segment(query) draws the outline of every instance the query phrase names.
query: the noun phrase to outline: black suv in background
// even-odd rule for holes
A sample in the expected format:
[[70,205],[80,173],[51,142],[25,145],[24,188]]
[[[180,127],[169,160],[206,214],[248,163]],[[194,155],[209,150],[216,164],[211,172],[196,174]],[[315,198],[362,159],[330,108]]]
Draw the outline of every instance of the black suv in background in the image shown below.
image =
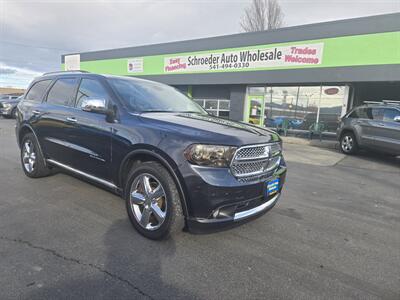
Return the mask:
[[384,101],[382,102],[375,102],[367,101],[365,105],[353,109],[342,118],[337,134],[340,142],[340,147],[343,152],[347,154],[354,154],[361,148],[371,149],[394,155],[400,155],[400,101]]
[[21,152],[22,167],[26,175],[34,178],[49,175],[54,166],[111,189],[125,198],[128,215],[133,225],[142,235],[152,239],[160,239],[186,228],[194,230],[233,224],[259,215],[273,207],[279,198],[285,180],[286,166],[282,154],[281,138],[272,131],[238,122],[218,118],[208,114],[203,108],[173,88],[163,84],[135,78],[99,75],[83,72],[59,72],[45,75],[32,82],[18,107],[16,133]]

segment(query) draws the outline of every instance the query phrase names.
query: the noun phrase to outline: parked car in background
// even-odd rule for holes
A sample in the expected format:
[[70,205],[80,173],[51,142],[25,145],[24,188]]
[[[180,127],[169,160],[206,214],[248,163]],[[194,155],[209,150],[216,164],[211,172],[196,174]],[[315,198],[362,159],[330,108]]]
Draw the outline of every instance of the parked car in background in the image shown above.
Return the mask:
[[0,98],[0,115],[1,115],[6,118],[16,118],[17,109],[16,108],[18,104],[22,98],[22,96],[8,95],[1,95]]
[[343,153],[350,154],[354,154],[361,148],[371,149],[395,155],[400,155],[400,101],[385,101],[383,102],[368,102],[364,105],[353,109],[342,118],[337,133],[338,138],[340,142],[340,148]]
[[[320,113],[319,118],[319,123],[324,125],[325,131],[336,132],[337,129],[340,121],[340,117],[336,114],[332,114]],[[317,119],[317,113],[309,113],[305,115],[304,120],[300,127],[305,130],[309,130],[312,125],[316,123]]]
[[11,100],[13,100],[18,98],[22,95],[19,94],[19,95],[12,94],[12,95],[5,94],[7,95],[0,95],[0,101]]
[[199,105],[175,89],[166,85],[142,79],[94,74],[83,72],[57,72],[39,77],[32,82],[18,108],[16,135],[20,150],[21,166],[26,175],[34,178],[49,175],[52,168],[57,167],[109,188],[124,198],[129,219],[138,232],[151,239],[160,239],[186,228],[190,230],[199,230],[237,224],[244,220],[259,216],[273,207],[280,197],[286,174],[286,166],[282,153],[282,142],[278,134],[270,130],[216,117],[209,114]]
[[286,119],[287,120],[289,128],[293,129],[297,129],[300,128],[304,120],[297,118],[285,116],[274,116],[272,117],[265,117],[264,123],[266,127],[272,127],[274,128],[282,126],[282,125]]

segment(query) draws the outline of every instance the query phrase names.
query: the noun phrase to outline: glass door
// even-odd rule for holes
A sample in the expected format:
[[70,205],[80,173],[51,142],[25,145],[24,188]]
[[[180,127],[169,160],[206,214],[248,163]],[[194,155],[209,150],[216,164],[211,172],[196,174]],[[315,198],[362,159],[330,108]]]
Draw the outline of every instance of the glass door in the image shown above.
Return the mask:
[[256,125],[263,126],[264,124],[264,119],[265,97],[265,87],[248,87],[247,100],[247,107],[245,119],[248,123]]

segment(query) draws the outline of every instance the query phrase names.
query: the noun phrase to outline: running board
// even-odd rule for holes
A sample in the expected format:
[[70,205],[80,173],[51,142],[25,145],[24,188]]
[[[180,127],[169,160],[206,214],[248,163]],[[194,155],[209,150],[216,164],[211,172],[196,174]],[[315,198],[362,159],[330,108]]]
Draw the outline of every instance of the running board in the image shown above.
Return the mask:
[[64,169],[72,172],[87,178],[101,184],[114,189],[119,190],[119,188],[114,184],[113,183],[97,177],[84,172],[59,162],[51,159],[47,159],[46,161],[51,164]]

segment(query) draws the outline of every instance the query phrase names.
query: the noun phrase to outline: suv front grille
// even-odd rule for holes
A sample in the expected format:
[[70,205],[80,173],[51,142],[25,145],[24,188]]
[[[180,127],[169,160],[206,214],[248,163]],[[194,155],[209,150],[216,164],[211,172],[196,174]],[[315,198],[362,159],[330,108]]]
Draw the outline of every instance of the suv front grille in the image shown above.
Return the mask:
[[268,144],[249,146],[245,146],[238,149],[235,154],[232,161],[231,166],[231,170],[232,174],[243,182],[246,182],[259,179],[272,171],[278,167],[280,163],[281,155],[281,148],[279,143],[274,143],[272,144]]
[[239,148],[239,149],[236,153],[235,159],[236,158],[237,160],[244,159],[254,159],[265,158],[269,156],[269,154],[268,149],[264,146],[254,146],[256,147],[251,147]]
[[257,172],[260,170],[263,171],[266,167],[268,163],[268,159],[262,159],[264,160],[252,161],[236,161],[231,167],[232,173],[238,177],[251,175],[252,173]]

